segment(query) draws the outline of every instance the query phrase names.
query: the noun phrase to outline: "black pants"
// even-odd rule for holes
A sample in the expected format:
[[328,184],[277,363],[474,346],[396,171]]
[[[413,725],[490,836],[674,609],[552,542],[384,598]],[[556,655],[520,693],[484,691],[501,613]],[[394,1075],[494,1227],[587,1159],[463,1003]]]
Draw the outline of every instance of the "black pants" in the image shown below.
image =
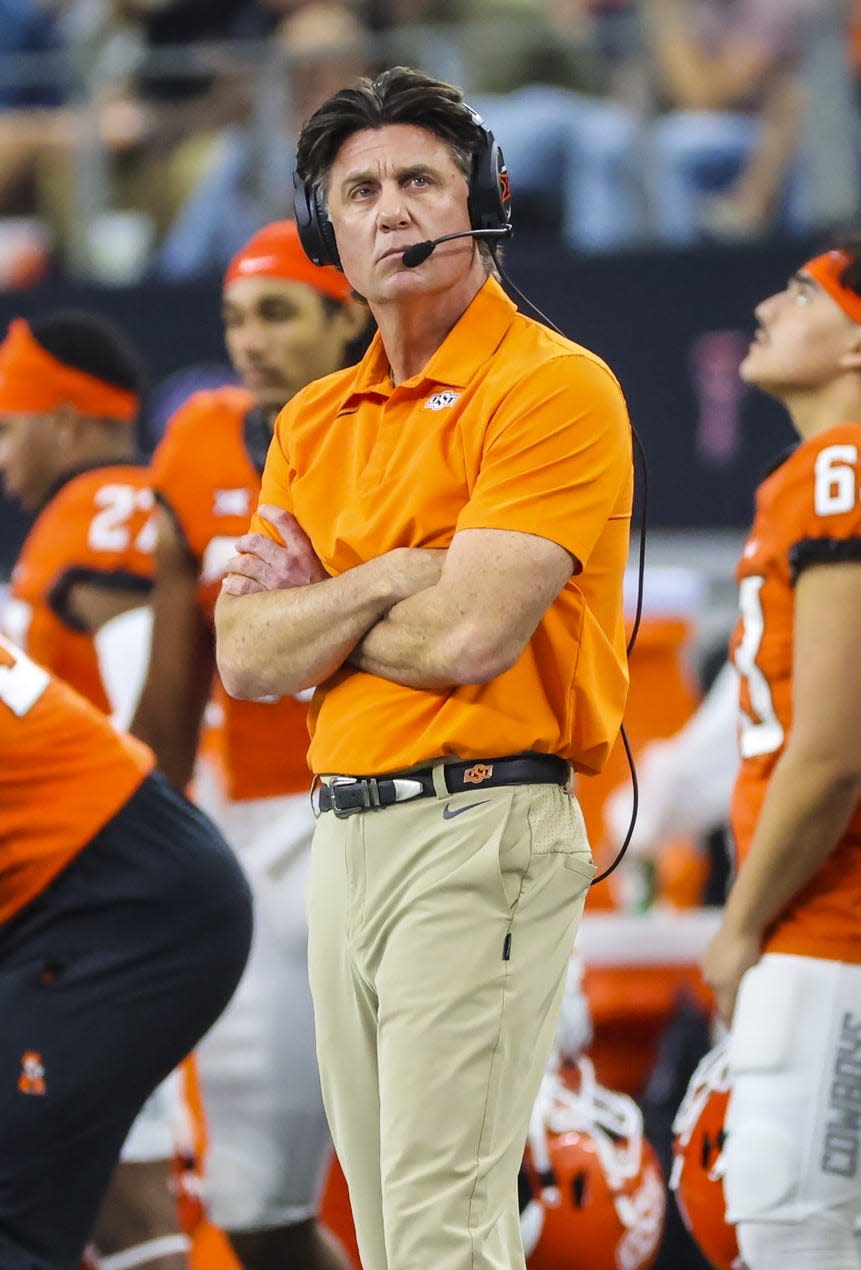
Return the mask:
[[247,884],[231,852],[212,824],[161,777],[154,774],[38,899],[0,929],[0,1267],[4,1270],[75,1270],[130,1125],[150,1092],[196,1044],[226,1006],[245,964],[251,937],[251,902]]

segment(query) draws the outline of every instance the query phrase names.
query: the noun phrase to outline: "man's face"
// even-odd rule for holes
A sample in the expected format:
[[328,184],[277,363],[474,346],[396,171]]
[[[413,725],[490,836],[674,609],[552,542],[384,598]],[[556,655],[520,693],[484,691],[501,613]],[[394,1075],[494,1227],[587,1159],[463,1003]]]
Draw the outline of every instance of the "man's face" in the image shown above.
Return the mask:
[[819,389],[848,368],[850,357],[857,352],[861,330],[812,277],[801,270],[790,279],[785,289],[760,303],[755,310],[758,329],[739,371],[743,380],[779,398]]
[[443,244],[419,268],[409,269],[402,264],[402,253],[409,245],[470,228],[467,204],[468,186],[447,145],[433,133],[414,125],[396,124],[354,133],[343,143],[329,173],[328,210],[335,232],[344,272],[356,291],[371,303],[445,290],[478,264],[472,238]]
[[258,406],[268,412],[279,409],[306,384],[341,367],[347,342],[354,332],[347,328],[347,313],[331,314],[320,294],[308,285],[280,279],[250,276],[236,279],[226,286],[223,297],[223,316],[226,344],[230,359],[244,386],[254,397]]
[[4,494],[20,503],[27,511],[37,511],[59,474],[58,460],[59,444],[54,418],[50,414],[0,413],[0,472]]

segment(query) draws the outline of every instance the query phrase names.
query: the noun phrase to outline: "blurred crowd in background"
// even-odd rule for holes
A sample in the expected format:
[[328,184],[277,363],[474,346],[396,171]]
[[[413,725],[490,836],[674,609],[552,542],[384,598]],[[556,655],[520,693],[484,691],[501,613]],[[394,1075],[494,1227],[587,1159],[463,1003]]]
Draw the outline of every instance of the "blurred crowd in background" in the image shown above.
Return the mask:
[[172,281],[218,272],[258,225],[285,214],[290,204],[294,140],[301,122],[335,87],[394,63],[412,64],[459,84],[496,133],[510,166],[517,227],[553,235],[580,253],[804,235],[849,224],[857,215],[861,145],[858,104],[861,75],[861,0],[0,0],[0,287],[27,286],[51,270],[104,283],[131,283],[148,276]]

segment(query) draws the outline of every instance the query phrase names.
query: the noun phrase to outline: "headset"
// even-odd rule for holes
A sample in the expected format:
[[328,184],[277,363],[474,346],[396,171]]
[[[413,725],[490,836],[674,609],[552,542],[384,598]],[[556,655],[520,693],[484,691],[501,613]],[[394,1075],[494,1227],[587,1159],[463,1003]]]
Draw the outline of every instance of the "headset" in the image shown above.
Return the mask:
[[[471,228],[465,236],[487,237],[493,240],[511,235],[511,193],[508,173],[502,152],[491,131],[477,112],[466,106],[480,134],[480,142],[473,156],[469,182],[468,207]],[[335,235],[318,190],[293,172],[294,213],[300,243],[313,264],[341,266]]]

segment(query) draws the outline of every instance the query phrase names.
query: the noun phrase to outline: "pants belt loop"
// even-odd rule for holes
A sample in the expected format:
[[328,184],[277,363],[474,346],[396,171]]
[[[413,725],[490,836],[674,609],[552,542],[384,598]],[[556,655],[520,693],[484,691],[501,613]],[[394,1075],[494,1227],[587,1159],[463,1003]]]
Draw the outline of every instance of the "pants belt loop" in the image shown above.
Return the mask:
[[445,798],[449,796],[449,792],[445,780],[445,765],[443,761],[438,761],[432,765],[431,770],[434,788],[436,794],[438,798]]

